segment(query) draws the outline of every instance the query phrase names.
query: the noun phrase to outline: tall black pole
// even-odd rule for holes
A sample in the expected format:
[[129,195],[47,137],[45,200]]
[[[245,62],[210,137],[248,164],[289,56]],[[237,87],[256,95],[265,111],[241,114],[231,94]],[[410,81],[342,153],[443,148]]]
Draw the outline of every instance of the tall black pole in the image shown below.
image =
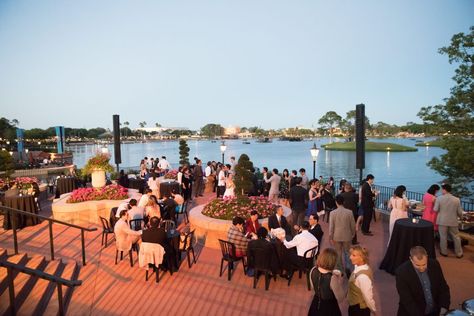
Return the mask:
[[222,164],[224,164],[224,152],[222,152]]
[[316,172],[316,160],[313,160],[313,179],[317,178],[315,177],[316,175],[315,170]]

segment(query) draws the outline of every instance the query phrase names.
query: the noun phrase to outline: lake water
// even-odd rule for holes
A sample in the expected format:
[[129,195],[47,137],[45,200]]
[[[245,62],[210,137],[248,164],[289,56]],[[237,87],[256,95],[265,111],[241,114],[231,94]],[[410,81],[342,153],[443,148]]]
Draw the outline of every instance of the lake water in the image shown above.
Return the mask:
[[[437,157],[445,151],[435,147],[418,147],[418,152],[366,152],[366,167],[363,174],[373,173],[377,184],[394,187],[401,184],[405,185],[409,191],[425,192],[431,184],[442,181],[442,177],[428,167],[426,163],[433,157]],[[256,167],[261,168],[265,166],[270,169],[277,168],[280,172],[286,168],[290,170],[294,169],[305,168],[309,177],[312,176],[312,162],[310,151],[314,141],[291,142],[275,140],[271,143],[256,143],[255,140],[250,140],[251,144],[243,144],[243,140],[226,140],[227,149],[224,156],[227,164],[231,156],[239,157],[243,153],[247,154]],[[178,141],[154,142],[126,144],[121,144],[122,158],[121,167],[137,167],[144,156],[151,157],[157,157],[166,156],[174,169],[178,167],[179,156]],[[325,179],[331,175],[337,178],[358,179],[360,173],[355,167],[355,152],[326,151],[321,147],[316,166],[316,176],[322,175]],[[196,156],[203,160],[203,166],[208,161],[212,160],[221,161],[220,142],[213,142],[206,140],[188,140],[190,162]],[[86,161],[102,147],[98,145],[72,145],[67,148],[74,153],[74,163],[80,168],[85,165]],[[410,146],[414,146],[416,141],[411,139],[391,138],[383,139],[369,139],[370,141],[389,142]],[[327,138],[319,138],[315,141],[318,147],[331,141]],[[111,161],[113,164],[113,145],[107,145],[112,157]]]

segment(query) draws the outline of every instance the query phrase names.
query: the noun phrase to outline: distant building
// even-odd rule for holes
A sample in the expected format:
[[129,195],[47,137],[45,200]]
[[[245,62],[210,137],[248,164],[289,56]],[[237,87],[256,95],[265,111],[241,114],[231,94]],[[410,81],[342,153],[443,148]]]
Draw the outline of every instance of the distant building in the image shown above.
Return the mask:
[[239,134],[240,132],[240,127],[238,126],[230,126],[226,128],[224,128],[224,135],[230,136],[234,136]]
[[134,129],[137,131],[143,131],[149,133],[161,133],[166,131],[185,130],[189,130],[189,128],[185,127],[147,127],[141,128],[142,127]]

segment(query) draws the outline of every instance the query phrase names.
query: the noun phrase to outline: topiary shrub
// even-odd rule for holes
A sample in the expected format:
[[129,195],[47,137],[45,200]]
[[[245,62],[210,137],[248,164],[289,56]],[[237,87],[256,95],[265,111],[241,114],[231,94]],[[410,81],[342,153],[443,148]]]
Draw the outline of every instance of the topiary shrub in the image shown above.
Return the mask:
[[180,162],[179,160],[180,165],[184,165],[189,164],[189,160],[188,158],[190,149],[187,144],[187,141],[183,139],[182,138],[179,142],[179,148]]
[[253,184],[252,182],[253,168],[253,164],[248,155],[242,154],[239,158],[238,162],[235,168],[235,175],[234,179],[235,187],[235,193],[239,196],[243,196],[250,192],[251,192]]

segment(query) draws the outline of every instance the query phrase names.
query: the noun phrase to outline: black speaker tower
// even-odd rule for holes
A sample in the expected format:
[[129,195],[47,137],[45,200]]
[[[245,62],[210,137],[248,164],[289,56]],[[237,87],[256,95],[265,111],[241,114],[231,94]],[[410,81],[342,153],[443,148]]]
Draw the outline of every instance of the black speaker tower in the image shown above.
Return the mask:
[[113,115],[113,122],[114,142],[114,155],[115,163],[117,166],[117,172],[119,172],[119,164],[121,164],[121,151],[120,130],[120,124],[119,115]]
[[362,181],[362,173],[365,166],[365,104],[357,104],[356,107],[356,119],[355,123],[356,135],[356,168],[360,170],[360,181]]

